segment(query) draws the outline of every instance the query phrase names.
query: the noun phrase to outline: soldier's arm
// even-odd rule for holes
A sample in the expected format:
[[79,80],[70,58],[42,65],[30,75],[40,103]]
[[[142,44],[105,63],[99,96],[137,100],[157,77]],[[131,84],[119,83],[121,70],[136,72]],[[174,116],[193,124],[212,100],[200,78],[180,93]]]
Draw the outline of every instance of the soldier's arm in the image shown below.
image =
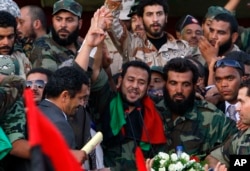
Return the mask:
[[23,78],[16,76],[5,76],[0,74],[0,114],[3,115],[6,111],[7,109],[13,105],[17,98],[22,96],[25,85],[25,81]]
[[229,0],[225,6],[223,7],[232,13],[235,13],[235,11],[241,0]]
[[0,123],[1,121],[1,126],[12,144],[12,149],[10,152],[12,155],[23,158],[29,158],[30,156],[30,147],[26,138],[27,138],[26,121],[25,110],[22,98],[18,98],[12,106],[6,111],[5,115],[1,118]]

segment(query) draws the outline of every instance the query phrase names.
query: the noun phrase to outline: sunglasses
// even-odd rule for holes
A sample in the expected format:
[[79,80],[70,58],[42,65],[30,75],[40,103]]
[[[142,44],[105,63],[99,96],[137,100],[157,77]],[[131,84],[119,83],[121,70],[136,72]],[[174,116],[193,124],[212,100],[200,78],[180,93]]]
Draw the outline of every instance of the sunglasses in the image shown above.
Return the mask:
[[42,80],[35,80],[31,81],[26,81],[26,88],[31,88],[32,86],[33,85],[37,87],[38,88],[44,88],[46,84],[46,82]]
[[215,65],[214,66],[214,70],[215,70],[219,67],[227,66],[237,68],[243,71],[243,69],[239,62],[235,60],[225,59],[220,60],[216,61]]

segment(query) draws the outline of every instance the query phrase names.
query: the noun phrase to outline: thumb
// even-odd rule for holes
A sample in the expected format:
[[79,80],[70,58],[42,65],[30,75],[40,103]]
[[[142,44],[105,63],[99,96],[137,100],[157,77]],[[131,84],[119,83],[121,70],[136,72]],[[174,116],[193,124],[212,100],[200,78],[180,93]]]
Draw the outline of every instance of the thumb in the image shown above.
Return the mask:
[[220,40],[216,41],[215,48],[218,49],[219,49],[219,45],[220,41],[218,41]]

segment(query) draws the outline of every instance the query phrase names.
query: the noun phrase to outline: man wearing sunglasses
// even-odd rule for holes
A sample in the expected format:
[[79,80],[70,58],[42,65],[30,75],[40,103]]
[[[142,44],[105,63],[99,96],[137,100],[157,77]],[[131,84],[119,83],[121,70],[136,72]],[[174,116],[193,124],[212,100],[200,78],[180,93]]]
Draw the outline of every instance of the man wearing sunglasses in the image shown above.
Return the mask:
[[37,104],[41,101],[43,97],[44,91],[45,86],[48,81],[48,80],[52,74],[52,71],[49,70],[44,68],[34,68],[28,72],[26,80],[26,88],[31,88],[31,89],[33,92],[34,99]]

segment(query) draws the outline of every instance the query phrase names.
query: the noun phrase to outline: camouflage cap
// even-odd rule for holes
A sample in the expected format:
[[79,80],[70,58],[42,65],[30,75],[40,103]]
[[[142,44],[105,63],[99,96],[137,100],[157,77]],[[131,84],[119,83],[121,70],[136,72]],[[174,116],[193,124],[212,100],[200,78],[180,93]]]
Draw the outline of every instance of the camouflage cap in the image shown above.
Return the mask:
[[18,6],[14,1],[10,0],[0,0],[0,10],[2,11],[6,11],[10,13],[11,14],[16,18],[21,16],[20,12],[20,8]]
[[0,73],[6,75],[15,75],[15,65],[13,59],[8,55],[0,55]]
[[231,14],[232,16],[232,13],[226,9],[220,6],[211,6],[208,8],[208,12],[206,13],[205,18],[209,18],[213,19],[216,15],[223,13]]
[[165,74],[163,72],[163,67],[161,66],[153,66],[150,68],[151,72],[157,72],[161,74]]
[[53,11],[52,15],[53,15],[60,11],[60,10],[64,10],[68,11],[81,18],[82,13],[82,9],[83,10],[81,5],[77,2],[73,0],[60,0],[55,3],[54,3],[53,7]]
[[139,4],[139,0],[136,0],[132,7],[131,7],[129,12],[127,16],[127,17],[131,17],[137,13],[137,9]]

